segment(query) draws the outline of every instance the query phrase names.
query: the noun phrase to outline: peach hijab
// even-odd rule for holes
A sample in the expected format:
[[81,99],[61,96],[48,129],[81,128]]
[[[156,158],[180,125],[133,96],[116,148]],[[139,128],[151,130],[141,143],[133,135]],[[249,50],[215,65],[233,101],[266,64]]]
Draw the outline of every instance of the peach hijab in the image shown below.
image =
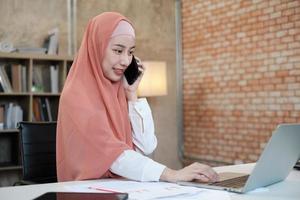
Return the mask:
[[95,17],[90,20],[84,34],[80,49],[74,61],[66,81],[60,98],[57,129],[57,171],[58,181],[68,181],[75,180],[94,179],[114,176],[109,170],[110,166],[124,150],[133,149],[132,137],[125,92],[121,81],[113,82],[104,77],[101,65],[108,42],[114,30],[120,21],[124,20],[130,23],[125,17],[117,13],[111,12],[106,12]]

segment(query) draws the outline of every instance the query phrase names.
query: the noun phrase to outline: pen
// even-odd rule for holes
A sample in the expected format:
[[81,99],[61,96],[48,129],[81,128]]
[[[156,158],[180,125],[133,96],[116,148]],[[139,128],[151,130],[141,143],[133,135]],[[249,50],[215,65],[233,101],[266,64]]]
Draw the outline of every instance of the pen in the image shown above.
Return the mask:
[[121,193],[119,191],[111,190],[112,189],[107,189],[96,187],[88,187],[88,189],[93,189],[105,192],[114,193]]

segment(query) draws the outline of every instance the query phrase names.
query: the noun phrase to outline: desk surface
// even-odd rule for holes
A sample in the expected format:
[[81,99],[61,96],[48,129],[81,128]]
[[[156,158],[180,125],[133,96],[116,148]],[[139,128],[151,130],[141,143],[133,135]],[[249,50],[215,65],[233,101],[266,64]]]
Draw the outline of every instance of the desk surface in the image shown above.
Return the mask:
[[[240,194],[230,193],[231,199],[235,200],[240,200],[244,199],[251,200],[249,199],[264,200],[275,200],[279,199],[292,200],[300,200],[300,171],[293,170],[289,175],[286,180],[276,184],[267,187],[267,191],[260,192],[256,191],[244,194]],[[89,181],[80,181],[64,182],[47,184],[43,184],[24,186],[6,187],[0,188],[0,199],[3,200],[27,200],[32,199],[46,192],[53,191],[66,191],[66,186],[73,186],[85,183],[87,184],[96,182],[100,180],[91,180]],[[214,168],[219,172],[228,171],[228,170],[236,172],[249,173],[253,168],[255,164],[245,164],[241,165],[237,165],[221,167]]]

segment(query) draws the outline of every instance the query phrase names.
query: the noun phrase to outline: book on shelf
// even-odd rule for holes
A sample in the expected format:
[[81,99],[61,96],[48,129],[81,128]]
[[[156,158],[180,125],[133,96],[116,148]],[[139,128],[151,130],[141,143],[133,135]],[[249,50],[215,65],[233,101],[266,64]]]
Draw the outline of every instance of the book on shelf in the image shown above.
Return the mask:
[[26,66],[22,65],[21,70],[21,78],[22,76],[21,83],[21,88],[22,92],[27,92],[27,70]]
[[43,76],[42,72],[42,68],[40,67],[33,67],[32,86],[31,90],[33,91],[31,92],[44,92]]
[[12,119],[11,117],[12,123],[12,127],[10,127],[14,129],[17,128],[17,126],[18,122],[23,121],[23,112],[22,108],[18,105],[14,105],[12,111]]
[[11,83],[7,72],[6,69],[5,65],[0,65],[0,82],[4,92],[7,93],[11,93],[13,91]]
[[48,33],[49,37],[48,38],[47,46],[48,46],[47,50],[47,54],[58,54],[58,50],[59,34],[59,29],[57,28],[55,28],[51,30]]
[[4,89],[1,82],[2,82],[1,79],[1,74],[0,77],[0,93],[3,93],[4,91]]
[[43,66],[38,66],[38,65],[33,67],[33,71],[32,82],[33,82],[31,91],[34,92],[45,92],[58,93],[59,91],[59,77],[58,66],[56,65],[50,65],[49,67]]
[[57,93],[59,92],[58,83],[58,66],[56,65],[51,65],[50,68],[50,74],[51,88],[51,92],[53,93]]
[[49,99],[46,97],[37,97],[33,99],[33,121],[53,121],[53,118],[51,109],[51,105]]
[[7,64],[9,65],[0,65],[0,92],[10,93],[13,92],[17,92],[15,93],[22,92],[26,92],[27,90],[27,79],[26,66],[24,66],[20,64],[11,64],[13,65]]
[[32,121],[42,121],[41,118],[41,116],[39,106],[40,102],[39,104],[39,98],[34,98],[33,101],[33,109],[32,107],[33,113],[33,117]]
[[48,98],[45,98],[46,109],[48,118],[48,121],[53,121],[53,119],[51,109],[50,102]]
[[45,101],[45,98],[41,97],[40,100],[40,110],[42,121],[49,121],[48,116],[47,109]]
[[4,122],[5,114],[4,116],[5,112],[5,105],[4,104],[0,104],[0,130],[4,129]]
[[23,121],[23,112],[22,108],[18,104],[11,102],[4,104],[4,123],[3,125],[4,129],[13,129],[17,128],[17,123],[21,121]]
[[13,103],[9,103],[6,105],[5,112],[5,128],[8,129],[12,128],[13,126],[12,117]]
[[22,66],[19,64],[13,64],[12,66],[11,64],[12,70],[12,87],[14,92],[21,92],[22,90]]

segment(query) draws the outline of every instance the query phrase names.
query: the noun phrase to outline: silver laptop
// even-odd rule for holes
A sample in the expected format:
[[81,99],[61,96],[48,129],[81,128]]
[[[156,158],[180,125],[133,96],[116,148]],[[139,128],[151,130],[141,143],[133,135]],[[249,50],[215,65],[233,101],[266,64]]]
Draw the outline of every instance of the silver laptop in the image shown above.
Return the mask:
[[[214,189],[226,190],[231,192],[244,193],[257,188],[273,184],[281,181],[285,179],[288,175],[297,161],[300,157],[300,124],[282,124],[277,127],[261,155],[254,168],[250,175],[231,172],[220,173],[219,176],[221,177],[219,182],[214,183],[186,182],[178,182],[178,184],[183,185],[193,186]],[[228,178],[221,178],[226,177]]]

